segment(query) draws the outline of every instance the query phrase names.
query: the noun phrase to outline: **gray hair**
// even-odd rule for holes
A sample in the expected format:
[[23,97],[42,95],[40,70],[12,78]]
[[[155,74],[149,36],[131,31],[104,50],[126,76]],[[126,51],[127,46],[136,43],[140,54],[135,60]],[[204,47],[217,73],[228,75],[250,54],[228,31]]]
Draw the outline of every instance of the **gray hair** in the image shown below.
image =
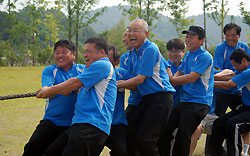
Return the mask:
[[144,31],[148,32],[148,25],[146,21],[142,19],[135,19],[130,23],[132,23],[136,22],[140,24],[144,30]]

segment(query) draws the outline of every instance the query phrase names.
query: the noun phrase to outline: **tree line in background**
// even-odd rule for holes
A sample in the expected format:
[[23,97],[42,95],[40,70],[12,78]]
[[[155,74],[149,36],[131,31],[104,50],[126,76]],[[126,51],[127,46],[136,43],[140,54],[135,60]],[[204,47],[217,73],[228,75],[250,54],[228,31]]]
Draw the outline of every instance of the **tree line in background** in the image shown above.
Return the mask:
[[[122,34],[127,28],[124,19],[121,19],[119,23],[110,30],[103,31],[102,33],[98,34],[90,27],[90,24],[97,22],[97,17],[102,15],[106,10],[106,6],[94,13],[90,11],[98,4],[98,0],[56,0],[52,2],[45,0],[30,0],[23,4],[23,9],[16,11],[17,2],[22,0],[7,0],[5,7],[7,10],[0,12],[0,50],[0,66],[15,66],[38,65],[47,65],[53,63],[53,51],[54,43],[59,39],[67,39],[71,40],[75,43],[77,55],[76,58],[76,62],[80,63],[84,63],[82,50],[84,41],[90,37],[99,36],[107,40],[109,44],[114,45],[122,53],[127,52],[122,42]],[[169,14],[168,18],[174,26],[179,38],[185,39],[180,30],[186,29],[193,24],[193,20],[185,18],[188,10],[187,0],[122,0],[129,4],[129,7],[119,6],[122,11],[124,16],[128,16],[130,21],[136,18],[141,18],[148,22],[150,30],[156,26],[153,21],[159,19],[159,12],[168,10]],[[227,8],[228,0],[211,0],[207,2],[203,0],[204,28],[206,31],[206,15],[209,11],[209,17],[213,19],[216,24],[221,28],[221,41],[225,40],[223,34],[224,20],[228,13],[229,9]],[[250,26],[250,12],[246,11],[244,7],[244,3],[240,1],[239,6],[244,22]],[[155,42],[165,57],[166,54],[165,42],[154,38],[154,34],[150,33],[149,38]],[[3,5],[3,0],[0,0],[0,5]],[[207,44],[205,43],[205,49]]]

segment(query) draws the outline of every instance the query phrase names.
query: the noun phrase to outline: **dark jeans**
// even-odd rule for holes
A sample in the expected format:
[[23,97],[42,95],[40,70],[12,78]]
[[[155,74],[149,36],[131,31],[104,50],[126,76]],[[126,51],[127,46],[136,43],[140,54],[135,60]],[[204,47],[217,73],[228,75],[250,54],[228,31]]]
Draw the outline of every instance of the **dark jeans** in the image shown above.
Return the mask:
[[58,126],[47,120],[41,120],[37,127],[36,128],[27,144],[25,145],[24,150],[23,156],[42,156],[47,148],[49,147],[51,143],[53,143],[60,134],[65,131],[68,127]]
[[158,142],[164,126],[168,120],[172,107],[173,100],[172,93],[168,92],[158,92],[158,93],[147,95],[143,97],[137,109],[126,118],[129,118],[128,123],[128,148],[129,156],[160,156]]
[[216,100],[215,114],[220,117],[221,116],[225,114],[228,107],[232,110],[235,110],[238,106],[242,104],[242,100],[241,99],[242,97],[240,93],[238,94],[228,94],[220,92],[215,92]]
[[110,156],[128,156],[127,147],[127,130],[125,125],[121,124],[122,125],[111,125],[111,131],[109,137],[108,135],[108,139],[105,144],[111,151],[110,152]]
[[176,105],[171,114],[168,122],[161,139],[160,141],[161,153],[162,156],[170,156],[172,152],[172,156],[189,156],[191,137],[192,135],[199,125],[201,121],[206,115],[208,112],[210,107],[206,105],[202,104],[189,102],[184,102],[186,103],[180,103]]
[[241,106],[236,110],[234,110],[220,117],[214,121],[213,125],[212,134],[209,141],[208,147],[209,153],[213,156],[221,155],[223,152],[223,148],[222,144],[225,138],[227,141],[227,150],[228,156],[240,156],[242,151],[241,134],[242,134],[250,131],[250,107],[245,106]]
[[78,124],[74,124],[58,137],[52,145],[46,150],[45,155],[46,156],[99,156],[102,151],[104,147],[104,143],[105,143],[108,137],[108,135],[104,132],[96,127],[90,124],[84,123],[80,123]]

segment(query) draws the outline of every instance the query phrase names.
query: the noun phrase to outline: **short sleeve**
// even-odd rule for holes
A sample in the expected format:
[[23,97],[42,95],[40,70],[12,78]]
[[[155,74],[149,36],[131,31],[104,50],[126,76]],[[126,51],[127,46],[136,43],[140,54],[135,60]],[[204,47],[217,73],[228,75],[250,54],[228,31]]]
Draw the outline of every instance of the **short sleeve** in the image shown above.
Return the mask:
[[215,48],[214,57],[214,67],[221,69],[223,69],[224,60],[224,56],[225,48],[222,47],[224,46],[219,45]]
[[212,66],[212,57],[209,57],[209,55],[201,55],[197,57],[195,64],[192,68],[191,70],[192,72],[196,72],[200,74],[201,75],[203,75],[206,70],[211,66]]
[[248,69],[240,73],[234,77],[233,76],[232,81],[236,84],[238,88],[241,88],[247,85],[250,81],[249,76],[250,78],[250,69]]
[[77,77],[83,84],[87,89],[88,89],[95,85],[99,82],[108,77],[110,75],[106,74],[109,73],[113,75],[114,70],[111,64],[100,60],[93,63],[87,68],[86,68],[84,72],[83,72],[78,76]]
[[130,75],[129,72],[125,69],[121,68],[117,68],[115,69],[116,73],[116,78],[117,82],[119,80],[127,80],[128,79],[132,77],[130,77],[131,73]]
[[166,68],[170,67],[170,65],[168,61],[166,61],[166,60],[162,55],[162,59],[165,67]]
[[41,79],[42,83],[42,87],[46,86],[50,87],[51,85],[52,87],[55,82],[55,76],[57,68],[54,68],[54,71],[53,68],[50,67],[52,66],[48,66],[47,68],[46,66],[42,73],[42,81]]

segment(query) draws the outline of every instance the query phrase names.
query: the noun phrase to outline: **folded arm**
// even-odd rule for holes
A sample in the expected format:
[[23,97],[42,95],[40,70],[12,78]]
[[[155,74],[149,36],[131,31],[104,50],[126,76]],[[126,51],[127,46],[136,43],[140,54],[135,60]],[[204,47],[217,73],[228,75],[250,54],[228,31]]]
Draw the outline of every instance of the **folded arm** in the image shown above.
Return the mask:
[[201,75],[200,74],[196,72],[192,72],[189,74],[182,75],[180,71],[177,71],[173,78],[172,77],[171,83],[174,87],[175,86],[186,84],[195,82]]

